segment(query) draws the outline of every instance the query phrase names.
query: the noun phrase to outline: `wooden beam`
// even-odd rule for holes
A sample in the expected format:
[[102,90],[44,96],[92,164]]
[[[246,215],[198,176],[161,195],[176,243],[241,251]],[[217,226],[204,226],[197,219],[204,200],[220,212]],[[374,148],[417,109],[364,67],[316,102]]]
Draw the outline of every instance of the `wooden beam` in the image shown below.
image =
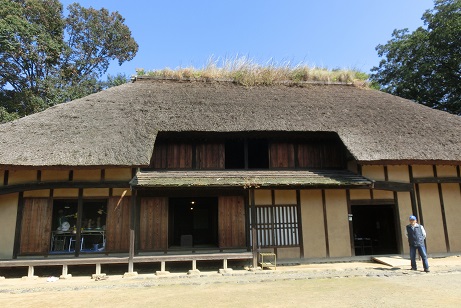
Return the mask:
[[413,189],[413,184],[411,183],[392,182],[386,181],[377,181],[375,182],[374,183],[374,189],[385,190],[401,192],[410,191]]
[[52,181],[48,182],[34,182],[21,184],[9,185],[4,186],[0,187],[0,195],[14,193],[23,191],[42,190],[46,189],[69,188],[130,188],[128,181],[111,181],[93,182],[77,181],[79,182],[63,181],[58,182]]
[[393,199],[361,199],[357,200],[350,200],[350,204],[353,205],[392,205],[396,203],[397,202]]
[[[74,258],[56,259],[52,258],[12,260],[4,261],[0,261],[0,268],[5,267],[17,267],[42,266],[71,265],[122,264],[127,264],[130,257],[80,257],[78,258]],[[201,254],[158,255],[146,256],[135,256],[132,262],[136,263],[171,262],[201,260],[205,261],[214,260],[249,260],[253,258],[253,254],[250,252],[241,252],[237,253],[221,253],[211,254],[207,253]]]
[[415,183],[440,183],[438,184],[445,183],[461,183],[461,177],[428,177],[426,178],[414,178],[413,181]]
[[359,160],[356,162],[362,165],[434,165],[432,164],[439,165],[459,165],[461,161],[457,160],[413,160],[409,159],[399,160],[392,160],[388,159],[390,160],[375,160],[365,161]]

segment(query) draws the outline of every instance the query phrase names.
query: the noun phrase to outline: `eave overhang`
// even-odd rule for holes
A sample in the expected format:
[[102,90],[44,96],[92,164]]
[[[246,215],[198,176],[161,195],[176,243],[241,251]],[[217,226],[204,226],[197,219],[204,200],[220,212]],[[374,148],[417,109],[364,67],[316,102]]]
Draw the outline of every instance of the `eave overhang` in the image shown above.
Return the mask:
[[131,187],[136,189],[151,188],[187,188],[196,187],[235,188],[239,187],[244,188],[300,188],[304,187],[339,188],[354,187],[373,188],[373,181],[349,171],[343,170],[300,170],[296,171],[276,170],[253,171],[245,170],[240,171],[206,170],[194,171],[139,171],[130,182]]

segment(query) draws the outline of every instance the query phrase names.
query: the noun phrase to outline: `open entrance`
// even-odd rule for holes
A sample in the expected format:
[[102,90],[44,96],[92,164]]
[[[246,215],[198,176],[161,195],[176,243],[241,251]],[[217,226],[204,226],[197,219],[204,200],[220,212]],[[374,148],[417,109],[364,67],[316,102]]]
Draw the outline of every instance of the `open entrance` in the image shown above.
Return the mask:
[[368,255],[391,254],[397,254],[398,250],[395,221],[395,214],[394,205],[354,205],[351,207],[353,218],[353,228],[355,255]]
[[218,247],[218,198],[214,197],[207,197],[205,198],[169,198],[169,247]]

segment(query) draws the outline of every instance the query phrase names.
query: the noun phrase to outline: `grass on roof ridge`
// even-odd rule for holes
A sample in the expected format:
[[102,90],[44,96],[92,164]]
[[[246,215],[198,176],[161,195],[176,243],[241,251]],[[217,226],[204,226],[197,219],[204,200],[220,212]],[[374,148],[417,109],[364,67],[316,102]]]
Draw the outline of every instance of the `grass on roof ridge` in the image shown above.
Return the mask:
[[197,69],[193,67],[181,68],[173,69],[167,68],[159,70],[146,71],[143,69],[136,69],[137,76],[142,76],[166,79],[189,80],[228,80],[238,84],[247,86],[264,85],[271,85],[279,83],[286,83],[299,84],[309,82],[334,83],[346,83],[355,85],[368,87],[368,75],[357,70],[339,69],[329,70],[325,68],[311,67],[304,65],[297,65],[293,67],[288,64],[281,65],[269,64],[265,66],[257,64],[246,58],[239,58],[231,60],[225,60],[220,67],[217,61],[209,61],[207,65],[201,69]]

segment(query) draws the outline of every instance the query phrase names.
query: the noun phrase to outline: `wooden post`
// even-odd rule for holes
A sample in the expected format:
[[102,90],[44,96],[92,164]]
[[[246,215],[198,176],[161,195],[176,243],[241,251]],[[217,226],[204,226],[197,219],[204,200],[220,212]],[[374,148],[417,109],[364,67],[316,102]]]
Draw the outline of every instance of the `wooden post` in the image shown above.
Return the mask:
[[101,264],[100,263],[96,263],[96,273],[94,274],[99,275],[101,274]]
[[[21,233],[22,223],[24,208],[24,203],[23,192],[19,192],[18,203],[16,225],[14,243],[13,250],[13,254],[12,258],[17,260],[17,257],[20,252],[20,245]],[[8,183],[8,170],[6,170],[5,173],[5,178],[4,182]]]
[[253,248],[252,246],[253,254],[253,269],[256,269],[257,267],[257,258],[258,260],[257,251],[257,247],[256,243],[257,239],[256,233],[256,229],[254,226],[252,229],[252,238]]
[[165,265],[165,261],[161,261],[161,272],[165,272],[165,267],[166,269]]
[[128,271],[129,273],[133,273],[134,269],[134,265],[133,261],[134,255],[134,247],[135,237],[135,233],[133,229],[131,229],[130,232],[130,246],[128,264]]
[[77,217],[77,224],[76,226],[77,230],[76,234],[75,251],[74,255],[77,257],[79,256],[81,248],[82,248],[82,242],[83,240],[81,231],[82,227],[83,207],[83,190],[81,187],[78,192],[78,196]]
[[196,271],[195,270],[197,269],[196,264],[196,260],[194,260],[196,259],[192,260],[192,270]]
[[28,267],[28,278],[33,278],[34,274],[34,266],[30,265]]
[[227,259],[224,259],[223,262],[223,269],[226,270],[227,268]]
[[68,275],[68,265],[66,264],[64,264],[62,270],[62,276],[64,276],[64,277]]
[[133,260],[135,251],[135,225],[136,201],[137,197],[136,199],[137,194],[134,190],[131,197],[130,212],[130,239],[129,248],[128,269],[128,273],[131,273],[130,274],[134,272],[134,265]]
[[257,269],[257,261],[258,257],[257,252],[258,254],[257,243],[257,236],[256,223],[257,223],[256,219],[255,198],[254,193],[254,189],[250,189],[249,194],[250,192],[250,196],[251,216],[251,222],[250,222],[252,229],[252,242],[253,262],[253,269]]

